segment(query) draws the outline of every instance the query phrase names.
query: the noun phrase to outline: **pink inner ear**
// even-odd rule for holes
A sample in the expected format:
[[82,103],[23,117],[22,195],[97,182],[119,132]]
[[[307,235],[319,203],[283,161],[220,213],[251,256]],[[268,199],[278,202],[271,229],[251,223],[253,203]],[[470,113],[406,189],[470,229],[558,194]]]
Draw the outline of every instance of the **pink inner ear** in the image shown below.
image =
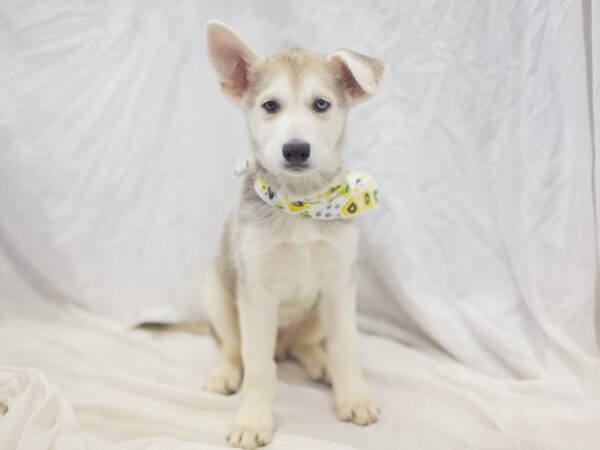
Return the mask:
[[235,78],[235,84],[241,95],[247,88],[249,83],[248,78],[249,73],[248,72],[249,66],[247,62],[243,59],[239,58],[237,62],[235,63],[232,72],[234,80]]
[[346,64],[342,61],[340,61],[340,70],[342,81],[349,95],[354,98],[359,98],[367,94],[361,87]]
[[221,75],[221,83],[224,89],[236,97],[241,97],[248,87],[249,83],[248,77],[249,73],[249,64],[240,53],[240,50],[234,48],[226,51],[222,51],[221,55],[217,59],[219,65],[218,69]]

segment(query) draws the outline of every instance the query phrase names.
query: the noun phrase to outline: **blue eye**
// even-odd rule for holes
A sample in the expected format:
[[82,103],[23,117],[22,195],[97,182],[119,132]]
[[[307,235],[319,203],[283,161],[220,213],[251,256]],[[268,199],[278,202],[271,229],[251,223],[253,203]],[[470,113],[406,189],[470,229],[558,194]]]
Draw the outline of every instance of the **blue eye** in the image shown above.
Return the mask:
[[330,103],[327,101],[323,99],[318,99],[314,102],[313,107],[316,112],[325,112],[330,107]]
[[277,112],[279,108],[279,104],[274,100],[269,100],[264,103],[263,103],[262,107],[268,112],[273,113]]

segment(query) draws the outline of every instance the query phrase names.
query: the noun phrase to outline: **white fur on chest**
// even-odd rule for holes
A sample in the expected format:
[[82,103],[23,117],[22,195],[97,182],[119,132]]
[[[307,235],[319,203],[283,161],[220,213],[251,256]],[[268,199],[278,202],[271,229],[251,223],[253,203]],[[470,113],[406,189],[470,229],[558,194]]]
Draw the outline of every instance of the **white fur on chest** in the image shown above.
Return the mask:
[[316,304],[323,286],[339,277],[349,276],[356,256],[357,230],[354,224],[325,223],[310,219],[281,215],[274,220],[261,225],[253,224],[245,227],[240,234],[239,256],[248,279],[261,284],[273,294],[279,303],[278,316],[279,326],[284,327],[304,318]]

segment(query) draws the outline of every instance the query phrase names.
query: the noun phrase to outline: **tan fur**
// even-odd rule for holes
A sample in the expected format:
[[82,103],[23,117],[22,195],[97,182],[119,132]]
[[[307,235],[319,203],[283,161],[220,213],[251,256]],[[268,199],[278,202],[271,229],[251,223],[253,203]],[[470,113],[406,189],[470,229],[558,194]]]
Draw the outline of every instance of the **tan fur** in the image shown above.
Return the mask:
[[[212,22],[206,27],[209,54],[225,94],[245,112],[254,162],[242,181],[237,205],[227,222],[219,254],[204,276],[203,296],[213,328],[219,339],[222,360],[209,375],[205,385],[207,390],[224,394],[235,393],[244,377],[243,401],[227,440],[235,447],[250,448],[267,444],[272,439],[274,388],[276,377],[274,357],[291,356],[301,364],[312,379],[332,382],[336,412],[340,419],[364,425],[377,421],[378,413],[361,373],[356,353],[356,294],[355,265],[358,237],[357,225],[352,221],[319,221],[288,215],[264,203],[254,192],[253,181],[259,175],[280,192],[295,198],[323,191],[341,179],[343,172],[343,139],[348,108],[374,94],[385,68],[379,61],[348,51],[338,52],[328,57],[295,48],[266,59],[255,53],[236,32],[222,24]],[[290,139],[302,139],[310,144],[311,152],[305,169],[300,174],[286,170],[281,151],[282,145]],[[326,99],[332,106],[325,112],[314,111],[314,99]],[[268,113],[262,106],[265,101],[278,101],[278,113]]]
[[298,89],[307,75],[319,77],[325,85],[334,92],[338,104],[343,108],[347,108],[347,102],[343,90],[342,81],[337,74],[336,62],[329,61],[326,57],[310,51],[301,49],[291,49],[272,56],[261,63],[250,74],[250,86],[245,105],[247,109],[254,106],[257,97],[275,77],[284,74],[290,79],[293,89]]

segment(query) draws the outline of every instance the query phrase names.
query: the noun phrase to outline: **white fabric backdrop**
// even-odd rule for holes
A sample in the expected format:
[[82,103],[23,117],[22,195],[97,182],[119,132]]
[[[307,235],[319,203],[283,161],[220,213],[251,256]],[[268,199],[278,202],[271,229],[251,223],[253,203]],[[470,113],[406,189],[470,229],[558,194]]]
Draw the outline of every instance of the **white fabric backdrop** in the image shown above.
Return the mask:
[[[206,374],[218,357],[211,338],[187,333],[150,333],[140,330],[131,331],[67,307],[57,308],[43,304],[34,309],[13,307],[11,315],[0,322],[0,342],[11,344],[0,346],[0,360],[16,367],[0,366],[0,450],[105,450],[180,450],[226,448],[224,435],[240,403],[239,395],[229,397],[203,392],[199,389],[202,374]],[[600,416],[597,409],[598,395],[582,395],[580,381],[573,377],[520,381],[490,377],[455,363],[442,353],[417,351],[386,338],[362,335],[359,340],[359,354],[367,378],[382,412],[379,423],[362,428],[338,420],[334,417],[330,389],[307,380],[307,376],[298,366],[288,362],[279,365],[277,390],[275,440],[268,450],[373,450],[597,450],[600,439]],[[8,412],[2,417],[2,404],[8,404]]]
[[382,209],[364,218],[360,274],[361,327],[431,351],[439,348],[467,366],[496,377],[552,380],[569,379],[576,387],[570,394],[587,402],[577,413],[596,421],[600,404],[600,362],[598,348],[597,252],[595,204],[600,197],[598,161],[594,159],[593,138],[600,144],[600,12],[597,2],[570,0],[490,1],[354,1],[254,2],[87,1],[5,2],[0,6],[0,301],[4,314],[24,314],[17,301],[36,312],[40,300],[76,304],[126,326],[145,321],[194,321],[203,319],[198,277],[216,247],[220,229],[237,187],[231,170],[237,157],[248,152],[243,117],[221,97],[204,55],[203,26],[207,19],[218,18],[237,28],[259,51],[268,54],[296,45],[327,53],[342,46],[384,59],[392,68],[379,96],[351,114],[347,147],[350,166],[378,176],[384,200]]

